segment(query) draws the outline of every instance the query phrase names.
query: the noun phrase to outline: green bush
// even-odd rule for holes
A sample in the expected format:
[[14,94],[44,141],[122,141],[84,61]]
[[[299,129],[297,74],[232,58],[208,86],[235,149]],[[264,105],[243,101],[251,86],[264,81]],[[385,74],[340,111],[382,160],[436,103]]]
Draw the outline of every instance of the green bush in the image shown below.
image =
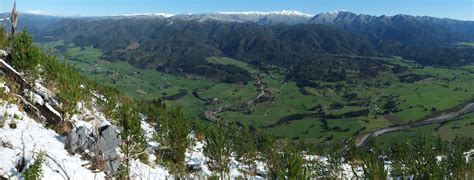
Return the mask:
[[0,27],[0,49],[6,49],[8,48],[10,43],[10,39],[7,32],[6,31],[4,27]]
[[35,76],[38,72],[37,65],[42,61],[43,55],[40,48],[33,44],[32,38],[26,30],[27,29],[23,29],[23,31],[15,35],[13,39],[13,48],[14,50],[12,54],[12,62],[13,66],[18,68]]
[[23,175],[26,180],[39,180],[42,178],[43,174],[42,164],[44,160],[45,154],[44,152],[41,152],[37,157],[33,163],[24,173]]
[[100,98],[96,100],[101,109],[100,110],[108,117],[116,117],[117,115],[116,116],[117,111],[116,110],[120,94],[116,89],[109,87],[97,84],[98,83],[89,83],[90,89],[93,89],[101,93],[105,98],[104,99]]
[[[91,82],[86,80],[87,78],[82,77],[75,69],[66,63],[59,60],[54,56],[52,52],[45,52],[39,47],[33,43],[32,38],[26,30],[24,30],[14,36],[13,45],[14,50],[12,56],[12,62],[13,66],[18,68],[23,71],[28,73],[29,77],[35,79],[39,75],[55,87],[50,89],[57,89],[57,95],[61,103],[61,111],[63,112],[63,116],[68,113],[73,114],[77,104],[80,100],[89,101],[90,93],[90,89],[86,89]],[[82,89],[80,85],[84,85],[85,89]],[[41,64],[41,72],[39,67],[37,66]]]
[[427,142],[426,137],[424,136],[419,136],[413,143],[401,142],[396,142],[389,148],[388,156],[392,163],[391,172],[391,177],[400,177],[405,178],[413,175],[417,179],[423,179],[427,178],[436,179],[452,178],[457,179],[462,179],[467,176],[472,176],[472,159],[466,159],[464,153],[472,148],[473,141],[470,139],[455,138],[452,143],[438,141],[435,146]]
[[193,128],[192,128],[195,133],[196,137],[197,142],[198,141],[202,141],[205,140],[205,136],[206,128],[202,120],[198,119],[194,119],[192,125],[193,123]]
[[[64,112],[63,117],[65,118],[66,113],[73,114],[78,102],[82,100],[83,101],[88,102],[90,98],[90,82],[80,75],[75,69],[65,62],[61,62],[54,56],[49,53],[42,55],[44,56],[43,60],[41,64],[44,69],[43,73],[47,80],[54,84],[58,91],[57,96],[61,103],[61,110]],[[83,85],[83,88],[80,87]]]

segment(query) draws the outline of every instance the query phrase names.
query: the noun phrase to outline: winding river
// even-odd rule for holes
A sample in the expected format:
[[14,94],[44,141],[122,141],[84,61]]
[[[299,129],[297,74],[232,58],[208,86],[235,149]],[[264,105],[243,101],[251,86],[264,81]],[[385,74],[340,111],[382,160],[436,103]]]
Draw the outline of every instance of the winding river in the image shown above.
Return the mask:
[[390,127],[375,130],[363,136],[359,137],[356,141],[356,145],[359,146],[366,145],[370,138],[375,138],[381,135],[388,133],[407,129],[422,126],[436,123],[440,123],[452,120],[462,115],[467,113],[474,112],[474,103],[467,103],[460,109],[456,111],[442,114],[422,121],[414,122],[409,124]]

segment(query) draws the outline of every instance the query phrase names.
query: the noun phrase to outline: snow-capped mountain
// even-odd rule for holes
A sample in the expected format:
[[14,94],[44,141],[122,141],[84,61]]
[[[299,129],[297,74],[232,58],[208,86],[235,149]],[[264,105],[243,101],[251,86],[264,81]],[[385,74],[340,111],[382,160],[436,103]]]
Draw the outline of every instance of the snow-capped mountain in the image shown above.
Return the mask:
[[321,13],[314,16],[309,22],[309,23],[322,24],[330,24],[347,23],[349,24],[355,22],[360,23],[367,24],[374,20],[378,18],[377,16],[373,16],[360,14],[356,14],[348,11],[337,11],[335,12]]
[[310,17],[315,16],[311,14],[307,14],[299,11],[291,10],[282,10],[280,11],[262,12],[257,11],[239,12],[219,12],[216,14],[223,14],[242,15],[258,15],[262,16],[275,15],[294,16],[305,16]]
[[306,22],[311,19],[314,15],[303,13],[298,11],[294,11],[282,10],[283,11],[261,12],[252,11],[250,12],[223,12],[213,13],[191,14],[185,14],[177,15],[170,18],[184,20],[203,21],[207,21],[211,20],[215,21],[234,22],[252,22],[260,24],[278,24],[282,23],[289,24],[297,24]]
[[[112,15],[104,18],[122,19],[123,18],[129,19],[132,18],[155,18],[176,20],[193,21],[200,21],[198,22],[208,21],[237,22],[242,23],[251,22],[261,24],[278,24],[282,23],[287,24],[295,24],[304,23],[310,20],[314,15],[305,13],[299,11],[291,10],[280,10],[282,11],[258,12],[260,11],[236,12],[227,12],[205,13],[195,13],[179,14],[157,13],[147,13],[125,14]],[[98,19],[104,19],[103,17]]]
[[163,13],[135,13],[131,14],[127,14],[111,15],[114,17],[126,17],[143,16],[155,16],[168,18],[174,16],[175,16],[175,14]]

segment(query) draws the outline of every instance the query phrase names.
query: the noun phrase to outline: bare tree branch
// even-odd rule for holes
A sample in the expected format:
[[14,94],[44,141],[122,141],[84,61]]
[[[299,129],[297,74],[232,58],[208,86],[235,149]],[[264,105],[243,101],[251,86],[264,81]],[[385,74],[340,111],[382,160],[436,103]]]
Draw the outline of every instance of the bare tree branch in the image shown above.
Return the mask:
[[[136,157],[141,155],[147,152],[148,151],[144,151],[142,152],[141,152],[137,154],[126,157],[121,158],[119,157],[110,158],[105,160],[101,160],[98,162],[103,162],[117,160],[121,161]],[[84,167],[85,166],[91,165],[97,162],[92,162],[90,163],[85,164],[81,165]]]

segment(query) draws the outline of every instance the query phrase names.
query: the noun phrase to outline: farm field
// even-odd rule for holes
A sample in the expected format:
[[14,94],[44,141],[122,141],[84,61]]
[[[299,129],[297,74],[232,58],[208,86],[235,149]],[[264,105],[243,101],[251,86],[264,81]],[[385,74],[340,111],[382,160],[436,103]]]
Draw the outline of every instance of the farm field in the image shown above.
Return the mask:
[[[92,47],[78,47],[73,44],[60,41],[42,43],[44,47],[54,49],[65,57],[70,64],[74,66],[83,74],[97,81],[114,87],[137,99],[151,100],[163,97],[169,107],[181,107],[185,115],[192,119],[206,120],[205,112],[227,109],[217,113],[216,117],[226,122],[238,122],[255,127],[265,128],[269,133],[278,137],[296,140],[302,139],[313,142],[322,143],[362,135],[376,129],[418,121],[434,113],[449,109],[472,99],[474,90],[474,83],[465,83],[474,81],[474,66],[466,66],[458,68],[423,67],[411,61],[396,57],[390,58],[373,58],[373,61],[380,61],[394,65],[398,65],[407,69],[404,74],[383,73],[367,79],[354,79],[350,81],[332,82],[317,81],[322,87],[299,87],[297,83],[287,79],[288,72],[280,68],[272,66],[263,70],[241,61],[224,57],[208,57],[207,62],[213,64],[233,65],[248,71],[254,79],[246,83],[219,83],[199,77],[173,75],[150,69],[137,68],[124,61],[110,62],[101,59],[103,53]],[[421,134],[438,135],[444,138],[452,138],[457,133],[468,134],[465,124],[472,124],[472,115],[466,115],[460,120],[444,124],[434,131],[437,125],[431,125],[401,132],[389,133],[376,139],[379,144],[398,136],[409,137]],[[265,94],[253,102],[260,93],[259,87],[264,87]],[[166,98],[183,93],[175,98]],[[460,128],[451,129],[455,126]]]

